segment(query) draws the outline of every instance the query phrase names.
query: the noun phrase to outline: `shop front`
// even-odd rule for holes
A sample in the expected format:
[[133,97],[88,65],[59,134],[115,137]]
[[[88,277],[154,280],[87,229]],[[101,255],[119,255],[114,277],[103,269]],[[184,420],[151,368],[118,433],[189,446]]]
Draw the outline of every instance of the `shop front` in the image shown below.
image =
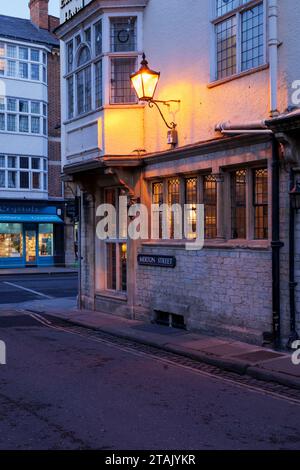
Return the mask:
[[4,206],[0,207],[0,268],[9,268],[63,265],[63,228],[62,209],[55,206],[46,206],[42,207],[37,205],[19,205],[15,207],[11,206]]

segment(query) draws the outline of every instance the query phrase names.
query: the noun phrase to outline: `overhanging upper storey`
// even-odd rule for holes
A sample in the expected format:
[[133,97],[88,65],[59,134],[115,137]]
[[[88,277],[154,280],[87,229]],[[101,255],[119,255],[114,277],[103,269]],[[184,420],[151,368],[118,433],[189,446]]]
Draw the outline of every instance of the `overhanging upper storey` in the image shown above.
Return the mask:
[[103,11],[117,9],[129,9],[131,8],[136,9],[145,8],[147,5],[149,0],[61,0],[61,15],[60,13],[61,24],[55,31],[58,37],[62,39],[65,33],[70,31],[70,28],[75,27],[79,20],[83,21],[95,12],[99,12],[99,8]]

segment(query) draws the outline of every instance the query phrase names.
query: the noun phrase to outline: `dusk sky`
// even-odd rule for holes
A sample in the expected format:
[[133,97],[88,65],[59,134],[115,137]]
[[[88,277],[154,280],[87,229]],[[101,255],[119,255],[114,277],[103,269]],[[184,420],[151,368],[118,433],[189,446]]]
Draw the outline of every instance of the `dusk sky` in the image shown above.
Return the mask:
[[[29,0],[10,0],[6,2],[1,1],[0,14],[18,17],[29,18],[29,10],[28,6]],[[59,16],[59,0],[49,0],[49,13],[56,16]]]

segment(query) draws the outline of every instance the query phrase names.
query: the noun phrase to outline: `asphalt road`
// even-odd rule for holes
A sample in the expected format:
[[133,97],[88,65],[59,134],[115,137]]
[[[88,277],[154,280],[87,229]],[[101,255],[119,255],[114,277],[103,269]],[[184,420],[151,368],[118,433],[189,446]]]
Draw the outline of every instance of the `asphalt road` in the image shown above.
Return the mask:
[[26,275],[5,276],[0,276],[0,304],[12,304],[44,299],[52,299],[77,297],[78,279],[77,274],[50,275],[46,274],[30,275],[26,274]]
[[108,450],[177,449],[193,450],[198,449],[300,449],[300,406],[283,399],[276,398],[183,368],[178,365],[168,365],[134,351],[128,351],[120,346],[110,345],[63,331],[55,330],[44,326],[28,315],[15,312],[1,312],[0,317],[0,339],[6,341],[7,353],[7,365],[0,365],[0,449],[104,449]]

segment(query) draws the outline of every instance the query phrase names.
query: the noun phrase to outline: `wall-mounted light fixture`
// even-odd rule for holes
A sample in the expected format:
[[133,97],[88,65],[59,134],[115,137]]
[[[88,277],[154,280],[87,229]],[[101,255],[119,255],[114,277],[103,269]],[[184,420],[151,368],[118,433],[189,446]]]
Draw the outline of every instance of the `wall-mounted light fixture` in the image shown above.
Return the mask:
[[160,72],[157,72],[150,69],[147,62],[145,54],[143,54],[143,58],[140,69],[135,73],[131,75],[131,81],[139,101],[143,101],[147,102],[150,108],[156,106],[165,124],[169,128],[168,137],[168,143],[174,146],[177,144],[178,140],[176,128],[177,126],[175,122],[168,123],[161,110],[159,104],[162,104],[168,106],[172,103],[180,103],[180,100],[168,100],[163,101],[154,99],[154,95],[160,78]]

